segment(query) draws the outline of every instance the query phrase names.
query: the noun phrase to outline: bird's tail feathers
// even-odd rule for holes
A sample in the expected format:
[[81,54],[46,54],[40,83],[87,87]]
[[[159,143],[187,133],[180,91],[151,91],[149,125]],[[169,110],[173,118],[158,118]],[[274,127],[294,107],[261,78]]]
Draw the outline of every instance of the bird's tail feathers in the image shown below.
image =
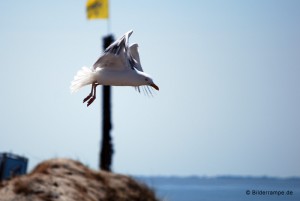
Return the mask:
[[77,92],[79,89],[86,85],[92,84],[94,81],[94,71],[90,68],[84,66],[83,68],[78,71],[72,82],[70,87],[71,91],[71,93]]

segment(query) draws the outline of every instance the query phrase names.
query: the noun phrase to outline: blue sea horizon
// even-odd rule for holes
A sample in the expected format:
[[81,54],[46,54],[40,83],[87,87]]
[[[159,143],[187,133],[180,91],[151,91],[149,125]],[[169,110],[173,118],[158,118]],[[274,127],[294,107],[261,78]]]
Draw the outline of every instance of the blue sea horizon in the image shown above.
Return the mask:
[[228,176],[206,177],[192,176],[186,177],[168,176],[135,176],[135,178],[151,187],[160,199],[164,201],[239,201],[300,201],[300,177],[279,178],[275,177],[269,177],[265,176],[261,177],[243,176]]

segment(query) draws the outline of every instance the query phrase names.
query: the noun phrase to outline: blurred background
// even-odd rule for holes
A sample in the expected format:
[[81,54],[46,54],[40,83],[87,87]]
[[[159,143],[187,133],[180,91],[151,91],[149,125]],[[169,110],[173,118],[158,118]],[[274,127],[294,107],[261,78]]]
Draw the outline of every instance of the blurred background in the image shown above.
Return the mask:
[[88,109],[82,101],[90,91],[89,86],[74,94],[70,94],[69,86],[76,72],[83,66],[92,66],[102,52],[102,37],[112,32],[117,39],[130,29],[134,30],[129,42],[138,42],[143,69],[152,76],[160,89],[153,98],[137,92],[132,87],[112,87],[112,102],[112,134],[115,152],[113,159],[113,172],[136,175],[176,175],[180,176],[195,175],[206,176],[229,175],[273,176],[278,177],[300,176],[299,146],[300,136],[300,56],[300,1],[295,0],[283,1],[264,0],[244,1],[231,0],[227,1],[169,1],[144,1],[132,0],[124,1],[110,0],[110,32],[106,20],[87,21],[85,9],[86,0],[45,1],[29,0],[27,1],[0,1],[0,93],[0,152],[11,152],[23,155],[29,158],[29,170],[44,159],[56,157],[66,157],[77,159],[95,169],[98,169],[98,158],[101,135],[101,91],[99,86],[97,100]]

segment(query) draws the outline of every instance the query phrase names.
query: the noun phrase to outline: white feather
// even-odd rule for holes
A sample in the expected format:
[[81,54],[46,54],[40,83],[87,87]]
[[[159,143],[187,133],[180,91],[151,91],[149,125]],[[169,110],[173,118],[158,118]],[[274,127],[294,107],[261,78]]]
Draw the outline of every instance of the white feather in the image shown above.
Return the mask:
[[71,93],[77,92],[79,89],[86,85],[92,84],[95,80],[95,72],[91,69],[87,67],[82,67],[77,73],[72,82],[71,85],[70,90],[71,88]]

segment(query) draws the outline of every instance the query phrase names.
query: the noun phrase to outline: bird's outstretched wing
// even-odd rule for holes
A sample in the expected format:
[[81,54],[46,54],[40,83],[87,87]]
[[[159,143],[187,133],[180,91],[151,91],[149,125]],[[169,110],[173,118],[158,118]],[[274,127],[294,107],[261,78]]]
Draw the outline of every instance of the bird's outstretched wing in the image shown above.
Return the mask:
[[135,61],[134,61],[135,63],[134,68],[138,70],[139,71],[143,72],[143,71],[140,60],[138,49],[138,44],[136,43],[134,44],[132,44],[129,48],[129,50],[131,55]]
[[104,54],[111,53],[117,55],[119,55],[122,49],[124,48],[127,53],[128,48],[128,44],[129,38],[133,32],[133,30],[129,30],[131,31],[126,32],[123,36],[114,42],[108,47],[105,49]]
[[130,66],[132,69],[135,64],[130,53],[130,51],[128,51],[128,44],[129,38],[133,31],[131,30],[126,33],[120,38],[114,42],[108,47],[105,50],[102,56],[97,60],[93,66],[94,69],[99,68],[109,68],[117,70],[118,69],[120,70]]
[[117,55],[112,54],[108,53],[110,54],[103,54],[96,62],[93,66],[94,69],[99,68],[108,68],[112,70],[123,70],[125,68],[126,64],[123,58]]
[[[138,44],[136,43],[134,44],[132,44],[129,48],[130,53],[133,58],[136,63],[134,67],[135,69],[139,71],[144,72],[142,67],[141,65],[138,49]],[[150,88],[146,86],[142,88],[145,94],[150,95],[152,95],[151,88]],[[137,86],[137,87],[134,88],[139,92],[141,92],[141,88],[142,87]]]

